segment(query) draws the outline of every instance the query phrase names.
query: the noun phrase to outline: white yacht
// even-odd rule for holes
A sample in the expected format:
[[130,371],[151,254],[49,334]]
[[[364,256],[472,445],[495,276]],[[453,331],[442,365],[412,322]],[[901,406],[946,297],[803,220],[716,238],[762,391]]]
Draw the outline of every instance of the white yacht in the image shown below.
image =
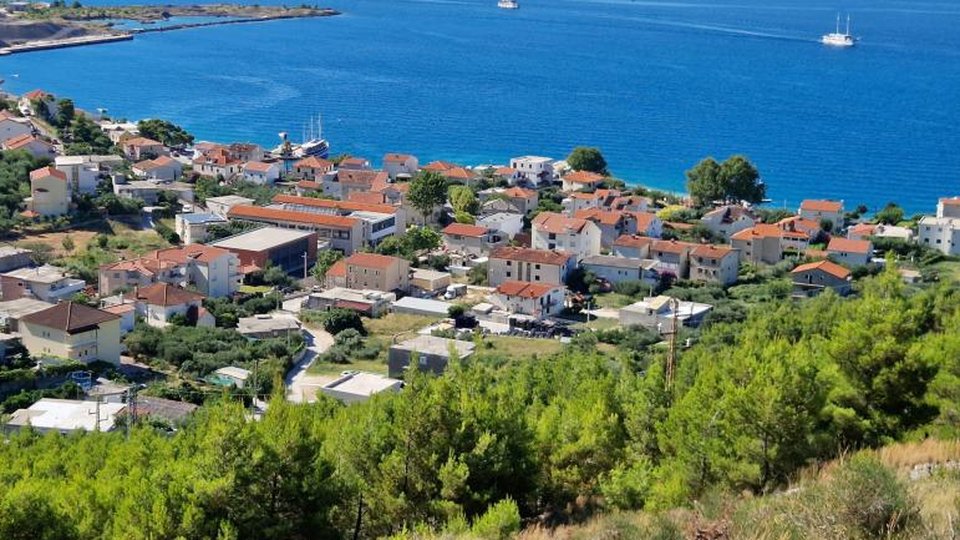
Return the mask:
[[498,0],[497,6],[502,9],[519,9],[519,3],[515,0]]
[[823,35],[821,39],[821,42],[826,45],[840,47],[851,47],[855,45],[855,38],[850,33],[850,19],[849,14],[847,17],[846,32],[842,33],[840,31],[840,13],[837,14],[836,28],[836,32]]

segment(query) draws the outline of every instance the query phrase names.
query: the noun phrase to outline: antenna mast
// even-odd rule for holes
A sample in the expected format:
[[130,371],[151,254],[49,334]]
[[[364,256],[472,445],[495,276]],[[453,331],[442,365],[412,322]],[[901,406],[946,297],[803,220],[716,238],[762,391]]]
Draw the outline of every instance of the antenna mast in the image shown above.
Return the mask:
[[669,344],[668,354],[666,366],[666,379],[665,384],[668,389],[672,384],[674,375],[676,360],[676,341],[679,311],[679,300],[672,298],[671,301],[673,305],[672,322],[670,335],[668,344]]

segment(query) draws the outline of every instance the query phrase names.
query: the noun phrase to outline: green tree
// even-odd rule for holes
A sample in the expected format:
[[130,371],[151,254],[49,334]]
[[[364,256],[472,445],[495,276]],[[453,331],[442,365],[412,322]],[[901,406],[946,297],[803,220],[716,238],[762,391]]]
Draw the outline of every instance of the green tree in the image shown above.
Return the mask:
[[62,128],[69,127],[75,116],[75,107],[73,101],[69,99],[62,99],[57,102],[57,113],[54,119],[52,119],[55,126]]
[[329,249],[318,251],[316,264],[313,269],[312,273],[315,278],[321,282],[325,279],[327,271],[337,262],[343,259],[344,257],[343,253],[337,250]]
[[365,331],[362,320],[357,312],[349,309],[335,308],[323,313],[321,320],[324,330],[331,334],[335,335],[347,329],[353,329],[363,334]]
[[165,145],[175,147],[187,145],[193,142],[194,137],[181,127],[165,120],[153,119],[138,121],[138,128],[141,135],[148,138],[158,141]]
[[896,225],[902,221],[904,217],[904,210],[894,202],[888,202],[883,209],[878,212],[875,217],[878,223],[892,225]]
[[459,186],[451,186],[449,192],[449,197],[451,205],[456,213],[476,214],[479,208],[479,204],[476,196],[473,190],[467,186],[457,185]]
[[687,179],[687,190],[698,206],[703,207],[708,206],[715,201],[732,202],[744,201],[752,203],[761,202],[765,197],[766,189],[755,166],[743,156],[736,155],[719,164],[711,157],[704,159],[686,173]]
[[598,148],[592,147],[579,146],[575,148],[567,158],[567,163],[573,170],[594,172],[606,176],[608,175],[607,162]]
[[413,207],[419,211],[424,221],[434,213],[435,209],[446,203],[447,193],[447,181],[443,176],[436,172],[432,171],[422,171],[411,181],[407,197]]

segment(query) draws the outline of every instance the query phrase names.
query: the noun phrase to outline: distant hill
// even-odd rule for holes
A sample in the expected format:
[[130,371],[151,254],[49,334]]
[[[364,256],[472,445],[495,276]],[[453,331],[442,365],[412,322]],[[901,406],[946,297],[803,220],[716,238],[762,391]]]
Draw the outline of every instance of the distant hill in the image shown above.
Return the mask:
[[0,25],[0,40],[3,46],[29,41],[60,39],[77,37],[89,35],[90,31],[82,27],[52,22],[15,21],[17,22],[3,21]]

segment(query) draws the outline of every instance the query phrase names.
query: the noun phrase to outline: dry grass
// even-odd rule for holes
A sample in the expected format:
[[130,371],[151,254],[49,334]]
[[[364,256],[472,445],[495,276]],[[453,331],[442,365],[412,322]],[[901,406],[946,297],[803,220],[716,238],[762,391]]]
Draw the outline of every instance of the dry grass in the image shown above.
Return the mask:
[[406,314],[391,313],[383,317],[377,319],[365,320],[364,325],[368,332],[372,336],[378,336],[390,340],[397,336],[405,334],[411,334],[438,321],[438,319],[430,317]]
[[920,464],[940,464],[950,461],[960,461],[960,441],[945,441],[928,439],[918,443],[900,443],[887,446],[873,452],[883,464],[896,470],[900,470],[913,467]]

